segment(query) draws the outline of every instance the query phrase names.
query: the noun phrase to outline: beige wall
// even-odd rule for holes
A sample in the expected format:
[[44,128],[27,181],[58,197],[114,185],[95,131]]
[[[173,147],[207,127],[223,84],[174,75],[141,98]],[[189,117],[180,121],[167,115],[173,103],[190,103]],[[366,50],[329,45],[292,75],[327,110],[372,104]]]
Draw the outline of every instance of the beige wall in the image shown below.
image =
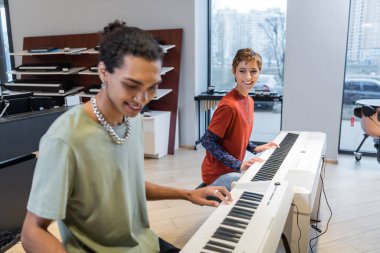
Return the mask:
[[[140,27],[144,29],[179,28],[184,28],[184,36],[179,100],[180,116],[179,114],[180,145],[193,145],[197,136],[196,109],[194,95],[206,89],[207,73],[207,1],[203,0],[162,0],[158,1],[148,0],[108,0],[68,0],[64,1],[52,0],[10,0],[10,5],[12,32],[15,51],[21,49],[23,36],[30,36],[94,32],[99,30],[107,23],[117,18],[125,20],[128,24]],[[295,130],[322,131],[327,133],[327,158],[332,159],[337,159],[343,81],[349,8],[349,1],[343,0],[312,0],[308,1],[294,0],[288,0],[284,102],[282,124],[284,130]]]
[[[118,19],[124,20],[130,25],[137,26],[143,29],[154,29],[183,28],[184,32],[182,52],[179,104],[179,114],[180,145],[193,145],[196,137],[196,116],[194,98],[196,86],[202,85],[206,88],[206,72],[201,70],[207,70],[207,55],[205,51],[207,47],[207,25],[200,22],[207,22],[207,1],[201,0],[162,0],[158,1],[146,0],[68,0],[9,0],[12,33],[15,51],[22,49],[22,39],[26,36],[56,35],[63,34],[88,33],[99,31],[109,22]],[[195,30],[195,23],[205,28]],[[16,63],[20,62],[20,58],[16,58]],[[200,12],[203,17],[196,17]]]
[[282,124],[284,130],[321,131],[327,133],[327,145],[326,154],[328,159],[337,160],[343,86],[344,80],[346,44],[348,29],[349,7],[349,1],[343,0],[314,0],[310,1],[288,0],[285,64],[284,96]]

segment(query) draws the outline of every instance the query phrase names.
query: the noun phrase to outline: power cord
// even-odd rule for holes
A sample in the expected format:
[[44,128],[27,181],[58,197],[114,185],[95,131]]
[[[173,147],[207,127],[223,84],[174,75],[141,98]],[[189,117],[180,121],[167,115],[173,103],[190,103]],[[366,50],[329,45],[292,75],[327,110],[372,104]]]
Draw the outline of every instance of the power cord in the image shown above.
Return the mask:
[[300,253],[300,246],[301,234],[301,230],[299,226],[299,211],[297,205],[296,205],[292,203],[292,207],[293,205],[296,209],[297,215],[297,226],[299,231],[298,246],[298,253]]
[[[322,190],[321,190],[318,198],[318,202],[317,215],[317,219],[315,220],[311,220],[317,223],[321,221],[319,218],[320,207],[322,192]],[[323,154],[322,159],[321,173],[323,173],[323,179],[325,176],[325,168],[327,163],[326,158]],[[321,231],[318,227],[318,226],[313,224],[311,227],[320,233],[321,233]]]
[[[325,177],[326,172],[325,170],[326,164],[326,160],[325,156],[322,157],[323,161],[323,168],[322,166],[323,173],[323,178],[322,176],[322,172],[320,176],[322,189],[321,192],[321,193],[323,192],[326,202],[330,212],[330,215],[326,225],[326,229],[323,232],[316,226],[319,230],[316,230],[321,234],[319,234],[314,237],[310,239],[309,244],[310,249],[311,253],[314,253],[313,249],[317,243],[318,242],[318,238],[327,232],[333,213],[327,198],[324,186],[324,182],[323,180]],[[318,205],[317,220],[319,219],[319,207]],[[311,242],[313,241],[315,240],[314,244],[311,247]],[[321,197],[321,194],[320,195]]]
[[[320,208],[321,199],[322,193],[322,189],[321,189],[318,200],[317,217],[318,218],[314,221],[317,223],[320,222],[319,216]],[[326,158],[323,154],[322,158],[321,175],[323,172],[323,179],[325,176],[325,169],[327,162],[326,163]],[[314,224],[310,226],[316,231],[320,233],[322,233],[322,231],[318,226],[317,224]],[[311,246],[311,239],[309,242],[309,247],[311,252],[313,251],[312,249],[316,244],[315,242],[313,246]],[[315,233],[315,237],[316,236],[319,234]]]
[[281,237],[284,247],[286,253],[291,253],[291,249],[290,248],[289,243],[284,233],[282,233]]

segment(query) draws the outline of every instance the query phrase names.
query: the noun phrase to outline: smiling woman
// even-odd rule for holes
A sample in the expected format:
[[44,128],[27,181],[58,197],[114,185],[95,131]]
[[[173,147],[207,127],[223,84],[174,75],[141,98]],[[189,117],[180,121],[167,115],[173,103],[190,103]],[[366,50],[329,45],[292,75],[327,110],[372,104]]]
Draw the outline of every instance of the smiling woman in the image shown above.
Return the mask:
[[260,55],[249,48],[244,48],[237,51],[232,62],[232,75],[234,76],[236,83],[235,87],[222,98],[213,116],[209,126],[205,134],[202,139],[202,144],[206,149],[206,155],[202,164],[202,178],[204,185],[223,186],[230,190],[232,182],[236,181],[241,177],[241,172],[247,170],[254,162],[263,162],[260,158],[255,157],[244,161],[244,157],[247,150],[252,153],[262,152],[268,148],[279,146],[275,143],[271,142],[258,146],[249,140],[254,122],[253,100],[248,94],[259,78],[262,65],[262,59]]

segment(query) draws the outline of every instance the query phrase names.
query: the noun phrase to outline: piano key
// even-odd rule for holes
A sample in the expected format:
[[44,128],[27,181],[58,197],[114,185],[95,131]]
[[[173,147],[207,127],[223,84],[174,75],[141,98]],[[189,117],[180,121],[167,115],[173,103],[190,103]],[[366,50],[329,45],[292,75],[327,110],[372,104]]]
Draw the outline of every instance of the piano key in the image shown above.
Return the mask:
[[259,204],[262,198],[251,196],[243,196],[238,200],[240,201],[252,204],[257,204],[255,205]]
[[218,227],[216,231],[219,232],[226,234],[228,234],[232,237],[236,238],[240,238],[244,232],[246,230],[234,226],[222,224],[223,223],[217,223],[218,225]]
[[249,208],[253,208],[253,209],[257,208],[258,204],[245,202],[239,200],[238,202],[237,200],[236,206],[246,207]]
[[237,239],[237,240],[241,238],[242,233],[235,233],[228,231],[230,230],[220,229],[223,227],[220,227],[216,230],[218,231],[215,231],[214,235],[218,235],[225,236],[229,238],[234,239],[234,240]]
[[[231,191],[233,202],[229,205],[225,205],[221,204],[209,218],[195,234],[182,250],[182,252],[190,253],[203,252],[207,253],[224,252],[252,252],[256,253],[263,252],[273,252],[271,251],[260,251],[261,245],[269,245],[271,248],[278,245],[272,242],[280,240],[282,230],[276,229],[275,233],[271,231],[270,227],[282,222],[285,224],[286,217],[280,220],[277,217],[278,210],[289,210],[293,193],[289,190],[287,182],[283,185],[275,186],[271,185],[265,194],[250,193],[240,189],[234,189]],[[285,194],[288,198],[284,198],[286,204],[280,208],[280,204]],[[253,252],[250,248],[256,248]],[[271,236],[274,233],[276,237]]]
[[226,226],[222,224],[218,227],[223,231],[229,232],[233,234],[239,235],[243,234],[244,230],[234,227],[228,226]]
[[215,232],[213,236],[211,237],[220,239],[233,242],[237,243],[239,241],[240,237],[239,238],[231,237],[230,237],[226,234],[221,233],[219,232]]
[[216,241],[219,239],[211,239],[213,240],[209,240],[207,244],[210,245],[217,246],[228,249],[232,249],[232,250],[236,247],[231,245],[230,245],[224,242],[227,242],[223,240],[219,241]]
[[252,201],[246,200],[241,200],[241,199],[236,202],[235,206],[243,208],[246,208],[253,211],[256,210],[259,203],[259,202]]
[[252,216],[253,215],[249,215],[237,212],[230,212],[229,216],[230,215],[231,216],[238,217],[240,218],[249,220]]
[[260,198],[254,197],[243,197],[240,199],[247,201],[249,201],[258,203],[262,200]]
[[236,213],[244,215],[251,217],[254,213],[255,212],[247,209],[248,208],[241,207],[237,207],[235,204],[235,207],[231,210],[230,214],[232,213]]
[[235,205],[234,208],[230,209],[233,211],[237,210],[238,211],[244,212],[248,214],[253,214],[255,210],[255,208],[253,207],[249,207],[241,205],[239,201],[239,203],[236,201],[234,205]]
[[230,241],[232,243],[238,243],[242,235],[231,235],[227,233],[224,233],[220,231],[218,231],[214,233],[210,238],[212,237],[222,239],[228,241]]
[[273,172],[259,171],[261,172],[257,173],[255,177],[273,177],[276,173],[278,171]]
[[276,149],[265,162],[259,170],[251,180],[252,181],[267,181],[272,180],[275,175],[282,164],[287,155],[291,149],[293,145],[297,139],[299,135],[297,134],[287,133],[285,137],[281,142],[280,144],[280,148]]
[[271,176],[256,176],[250,181],[269,181],[273,178]]
[[224,220],[222,223],[222,224],[231,226],[240,228],[244,229],[248,226],[246,225],[244,225],[236,223],[230,221]]
[[203,248],[206,249],[207,249],[211,250],[215,252],[224,253],[232,253],[233,251],[222,249],[221,248],[209,245],[207,245]]
[[227,216],[225,219],[226,220],[232,222],[234,222],[240,224],[247,225],[250,223],[243,221],[233,218],[231,218]]
[[264,195],[262,194],[255,193],[251,192],[244,192],[242,195],[242,197],[250,196],[252,197],[256,197],[262,199]]
[[[308,231],[308,220],[315,218],[313,215],[317,213],[316,206],[319,185],[319,177],[322,166],[322,158],[324,154],[326,146],[326,134],[318,132],[305,132],[293,133],[281,132],[273,142],[280,143],[280,148],[263,152],[260,156],[266,161],[262,164],[255,163],[249,168],[235,184],[236,187],[250,183],[256,186],[251,190],[259,189],[265,185],[261,181],[265,181],[269,183],[279,181],[288,181],[294,194],[294,204],[298,205],[299,212],[305,216],[304,222],[301,226],[301,237],[300,244],[301,252],[307,252],[309,236]],[[291,245],[298,245],[299,230],[295,222],[297,214],[292,208],[293,216],[293,223],[287,223],[288,228],[285,231],[291,231],[288,239]],[[292,249],[292,251],[298,251],[298,249]],[[274,166],[277,162],[278,167]]]

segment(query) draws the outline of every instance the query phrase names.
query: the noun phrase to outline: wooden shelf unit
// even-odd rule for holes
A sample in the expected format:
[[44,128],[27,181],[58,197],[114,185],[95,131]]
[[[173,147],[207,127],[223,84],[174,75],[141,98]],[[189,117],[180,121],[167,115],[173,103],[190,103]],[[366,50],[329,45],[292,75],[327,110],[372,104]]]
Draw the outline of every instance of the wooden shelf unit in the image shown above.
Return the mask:
[[[87,34],[57,35],[51,36],[45,36],[25,37],[23,41],[23,51],[14,53],[13,56],[22,56],[22,64],[55,62],[53,63],[71,63],[72,67],[88,69],[98,63],[98,51],[93,49],[100,43],[100,33],[89,33]],[[164,29],[162,30],[149,30],[148,32],[161,40],[162,46],[165,53],[163,61],[162,78],[162,82],[159,87],[164,95],[150,102],[148,106],[150,110],[165,111],[171,111],[169,133],[168,154],[174,154],[178,105],[179,84],[182,40],[183,29]],[[85,89],[92,85],[100,83],[99,77],[95,74],[90,74],[86,72],[79,74],[66,74],[56,73],[48,75],[46,74],[40,75],[36,73],[16,73],[13,74],[21,74],[20,79],[41,79],[70,80],[75,82],[76,86],[81,87]],[[28,53],[27,49],[46,47],[55,46],[60,49],[66,48],[77,49],[82,49],[74,52],[61,52],[64,50],[58,50],[57,52],[39,53]]]
[[73,67],[66,71],[17,71],[15,70],[11,71],[12,74],[17,75],[69,75],[76,74],[85,69],[84,67]]
[[147,30],[155,37],[160,38],[161,44],[166,45],[175,45],[175,47],[171,47],[164,56],[163,65],[165,67],[173,67],[174,69],[166,73],[162,78],[162,82],[159,86],[160,89],[171,89],[171,92],[164,96],[158,100],[154,100],[150,102],[148,106],[150,110],[163,111],[170,111],[169,141],[168,148],[168,154],[174,154],[175,146],[176,128],[178,113],[178,101],[179,87],[180,71],[181,57],[182,41],[183,29],[166,29],[164,30]]

